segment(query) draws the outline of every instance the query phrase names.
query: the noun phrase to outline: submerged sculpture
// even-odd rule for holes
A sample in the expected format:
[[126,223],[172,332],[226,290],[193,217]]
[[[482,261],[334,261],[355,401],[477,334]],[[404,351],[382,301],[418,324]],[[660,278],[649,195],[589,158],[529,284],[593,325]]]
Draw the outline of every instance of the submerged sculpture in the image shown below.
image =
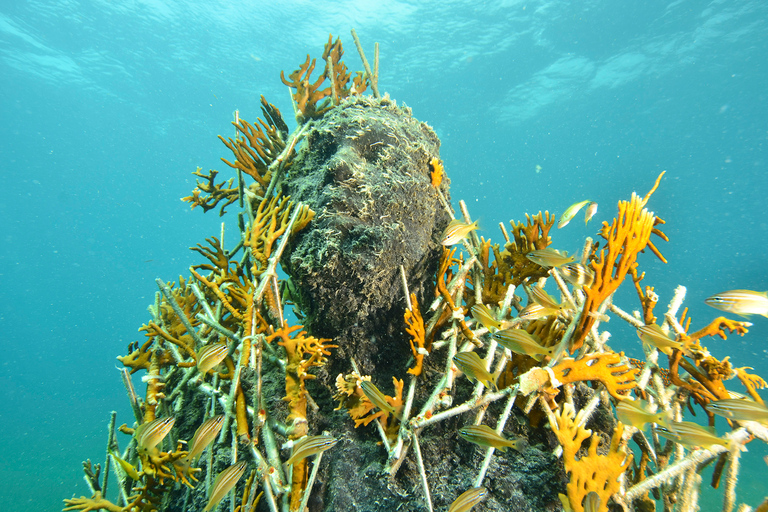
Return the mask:
[[[607,510],[614,507],[651,511],[660,500],[665,510],[695,510],[703,465],[716,459],[715,487],[726,470],[723,511],[733,509],[741,446],[754,437],[768,443],[768,430],[758,421],[732,420],[733,432],[704,441],[681,423],[683,407],[698,407],[714,422],[709,405],[735,395],[729,380],[740,379],[752,404],[763,404],[756,390],[767,386],[763,379],[710,354],[701,342],[707,336],[747,333],[748,323],[719,318],[694,333],[681,306],[686,289],[678,288],[661,320],[654,314],[659,297],[642,283],[638,257],[645,248],[663,260],[652,236],[667,240],[658,227],[664,222],[646,208],[662,176],[646,196],[619,202],[617,217],[600,230],[604,248],[588,239],[579,259],[551,250],[554,217],[544,212],[502,229],[502,245],[478,237],[464,203],[456,236],[444,236],[453,214],[435,132],[378,91],[378,51],[372,71],[355,36],[365,70],[352,77],[343,62],[341,41],[330,37],[323,54],[324,71],[313,79],[317,61],[309,58],[283,82],[292,88],[297,125],[291,134],[279,110],[262,98],[263,118],[252,124],[237,118],[235,139],[220,138],[233,154],[234,178],[217,182],[218,171],[195,172],[201,180],[186,201],[205,210],[236,208],[239,234],[227,245],[224,231],[191,249],[203,258],[178,284],[161,282],[143,342],[133,342],[119,359],[135,418],[118,428],[112,414],[105,467],[83,463],[93,496],[65,500],[66,510],[165,511],[229,509],[239,511],[468,510],[482,501],[483,510]],[[631,360],[611,349],[600,326],[609,314],[637,327],[647,360]],[[640,308],[632,315],[611,301],[621,285],[636,287]],[[147,387],[142,396],[134,389],[130,374],[140,374]],[[116,497],[108,499],[110,473],[118,479]],[[288,318],[291,303],[303,326]],[[643,398],[640,408],[621,406]],[[648,437],[645,423],[657,421]]]

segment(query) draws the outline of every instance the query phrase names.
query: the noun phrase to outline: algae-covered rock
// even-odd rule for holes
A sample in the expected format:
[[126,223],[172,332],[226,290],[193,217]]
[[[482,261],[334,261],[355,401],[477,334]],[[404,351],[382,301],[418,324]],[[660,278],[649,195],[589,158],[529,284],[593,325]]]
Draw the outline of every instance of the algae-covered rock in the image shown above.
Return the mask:
[[[402,331],[405,302],[399,267],[404,267],[410,289],[423,301],[432,299],[432,283],[441,249],[440,237],[450,219],[430,181],[430,159],[439,158],[439,140],[430,126],[416,120],[407,107],[399,107],[391,100],[355,96],[311,123],[302,147],[281,184],[282,193],[307,204],[316,212],[315,218],[292,242],[282,262],[297,292],[295,299],[306,316],[305,325],[314,335],[332,338],[339,347],[334,353],[331,373],[350,370],[349,357],[354,357],[363,373],[391,375],[404,369],[410,352]],[[447,196],[448,184],[445,179],[441,187]]]

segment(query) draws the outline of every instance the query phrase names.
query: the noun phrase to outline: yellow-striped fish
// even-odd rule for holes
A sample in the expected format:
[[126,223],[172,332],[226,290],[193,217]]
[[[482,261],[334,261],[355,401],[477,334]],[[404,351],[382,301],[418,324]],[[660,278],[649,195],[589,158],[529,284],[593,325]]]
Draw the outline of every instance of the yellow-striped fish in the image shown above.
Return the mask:
[[749,399],[723,399],[711,402],[705,408],[715,414],[737,421],[747,421],[768,422],[768,408],[764,405]]
[[497,389],[496,384],[497,375],[493,375],[486,369],[484,361],[474,352],[462,352],[453,356],[453,364],[463,373],[469,378],[473,380],[481,383],[488,388]]
[[492,332],[501,328],[501,322],[495,318],[495,316],[489,307],[484,304],[475,304],[471,309],[471,313],[474,318],[490,331]]
[[744,317],[749,317],[749,315],[756,314],[768,317],[768,292],[761,292],[749,290],[731,290],[717,294],[705,299],[705,303],[717,309],[728,312],[737,314]]
[[550,295],[544,289],[539,286],[531,286],[530,291],[531,297],[535,303],[541,306],[546,309],[559,310],[561,309],[561,304],[559,303]]
[[483,487],[476,487],[462,493],[449,507],[448,512],[468,512],[476,505],[482,501],[487,497],[487,489]]
[[558,223],[558,229],[563,227],[567,225],[575,216],[581,208],[593,202],[589,200],[585,200],[573,204],[567,208],[563,214],[562,214]]
[[509,440],[504,437],[487,425],[472,425],[463,427],[459,431],[459,435],[466,440],[477,445],[485,447],[492,447],[506,453],[507,448],[512,448],[520,452],[526,443],[524,439]]
[[153,451],[156,447],[167,435],[173,426],[175,421],[175,417],[165,417],[151,421],[138,426],[134,433],[137,444],[137,448],[140,453],[145,453]]
[[575,287],[590,286],[594,283],[594,271],[589,267],[580,263],[573,262],[561,266],[558,269],[563,278]]
[[694,422],[682,421],[680,422],[670,422],[663,426],[657,426],[656,430],[659,435],[678,443],[692,448],[699,447],[709,449],[716,445],[722,445],[729,449],[732,444],[732,440],[718,437],[713,427],[704,427]]
[[525,255],[529,260],[545,268],[559,267],[575,261],[575,256],[567,256],[567,252],[561,252],[557,250],[549,248],[531,251]]
[[496,332],[492,336],[499,344],[515,353],[531,356],[537,361],[541,361],[546,357],[552,357],[557,350],[557,346],[549,347],[542,346],[539,340],[524,330],[516,328],[512,328]]
[[585,226],[586,226],[593,216],[597,213],[598,209],[598,204],[595,202],[590,202],[585,211]]
[[637,329],[637,332],[642,342],[653,346],[657,348],[662,352],[666,354],[671,354],[671,349],[683,350],[683,344],[679,341],[672,339],[656,324],[650,324]]
[[459,219],[454,219],[449,224],[443,233],[441,243],[445,246],[451,246],[459,242],[469,235],[470,232],[479,228],[478,221],[474,221],[473,223],[469,224]]
[[217,437],[222,427],[224,419],[224,415],[218,415],[206,420],[196,431],[190,443],[189,451],[187,457],[188,461],[192,461],[203,452],[208,445]]
[[391,404],[386,400],[386,396],[369,380],[364,380],[359,384],[365,395],[371,403],[380,409],[394,416],[399,419],[401,418],[401,413]]
[[561,312],[561,308],[549,308],[541,305],[534,302],[534,303],[529,304],[522,310],[518,314],[518,318],[525,321],[534,320],[559,314]]
[[212,486],[209,500],[203,511],[207,512],[217,505],[229,491],[233,489],[244,473],[247,466],[246,461],[241,461],[224,470],[216,477]]
[[620,401],[616,406],[617,416],[620,422],[627,425],[631,425],[638,429],[642,430],[647,423],[653,423],[665,425],[669,418],[669,414],[663,411],[659,411],[655,413],[651,412],[649,404],[647,402],[639,400],[631,400],[627,398]]
[[304,437],[294,444],[292,453],[290,457],[286,462],[288,464],[293,464],[305,458],[325,451],[331,448],[337,444],[338,440],[331,436],[323,435],[316,435]]
[[197,365],[198,369],[201,373],[206,374],[224,360],[228,354],[228,345],[221,343],[217,343],[203,346],[197,353]]

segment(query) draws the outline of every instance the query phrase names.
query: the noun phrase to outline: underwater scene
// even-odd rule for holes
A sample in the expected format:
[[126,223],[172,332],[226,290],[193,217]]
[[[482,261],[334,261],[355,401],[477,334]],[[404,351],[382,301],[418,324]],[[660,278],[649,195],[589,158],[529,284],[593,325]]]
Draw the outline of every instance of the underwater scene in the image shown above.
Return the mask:
[[24,0],[0,5],[0,162],[7,191],[0,202],[3,237],[0,258],[1,397],[0,510],[5,511],[516,511],[768,511],[768,219],[768,4],[757,0],[644,2],[442,1],[241,2]]

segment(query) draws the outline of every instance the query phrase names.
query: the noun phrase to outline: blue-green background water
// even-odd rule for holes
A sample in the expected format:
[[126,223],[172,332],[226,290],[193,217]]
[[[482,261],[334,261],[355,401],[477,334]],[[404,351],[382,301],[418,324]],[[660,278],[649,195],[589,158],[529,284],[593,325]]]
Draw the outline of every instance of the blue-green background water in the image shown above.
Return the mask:
[[[670,262],[664,266],[648,253],[639,262],[666,305],[675,286],[685,284],[696,329],[717,315],[701,301],[713,293],[733,288],[768,289],[766,198],[768,190],[768,4],[760,0],[643,2],[467,1],[202,2],[190,1],[5,1],[0,8],[0,219],[2,227],[0,254],[0,426],[0,510],[59,510],[62,498],[86,493],[79,462],[86,458],[103,461],[109,411],[118,410],[118,424],[131,419],[114,359],[135,339],[154,295],[156,276],[172,281],[197,260],[187,248],[220,231],[220,218],[192,210],[178,199],[192,191],[196,166],[229,170],[219,159],[228,152],[215,135],[230,135],[233,110],[252,122],[259,114],[260,93],[287,113],[292,111],[278,72],[294,70],[308,53],[319,56],[330,31],[344,40],[349,68],[362,69],[348,30],[355,26],[370,56],[375,40],[381,44],[380,88],[435,128],[443,143],[441,154],[451,178],[453,199],[464,199],[489,236],[501,241],[497,224],[545,209],[558,213],[578,199],[597,200],[601,211],[587,229],[579,218],[553,235],[555,247],[573,251],[615,214],[615,201],[647,191],[660,171],[668,171],[649,207],[665,220],[670,242],[657,244]],[[748,336],[706,340],[713,354],[768,377],[768,319],[757,317]],[[753,443],[744,458],[738,498],[755,506],[765,494],[765,447]],[[640,355],[637,338],[610,324],[612,347]],[[637,307],[631,289],[616,299],[626,310]],[[710,505],[719,502],[722,491],[707,492]]]

